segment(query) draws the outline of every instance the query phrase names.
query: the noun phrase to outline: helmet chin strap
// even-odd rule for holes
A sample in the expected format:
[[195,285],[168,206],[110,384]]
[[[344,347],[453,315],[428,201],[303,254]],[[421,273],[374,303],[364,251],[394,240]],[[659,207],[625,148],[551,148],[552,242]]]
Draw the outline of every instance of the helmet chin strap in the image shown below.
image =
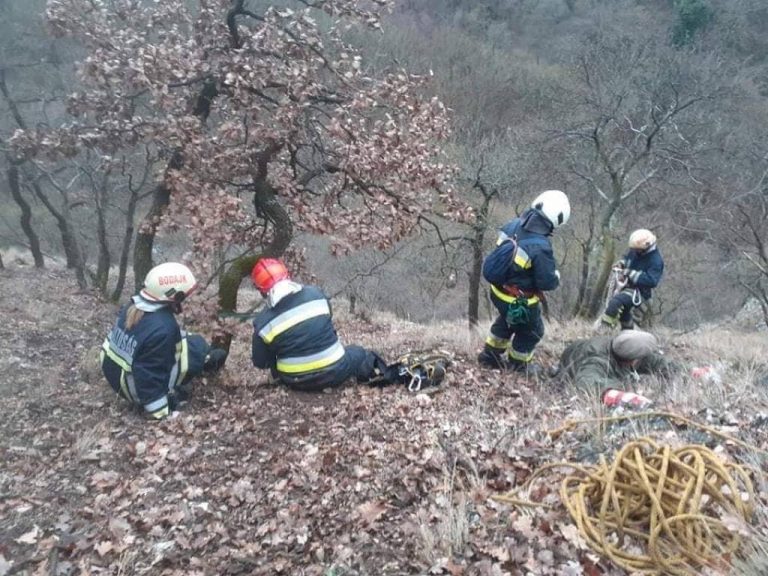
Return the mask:
[[182,311],[182,304],[186,298],[186,293],[182,291],[173,294],[173,301],[169,305],[171,309],[174,314],[180,314]]

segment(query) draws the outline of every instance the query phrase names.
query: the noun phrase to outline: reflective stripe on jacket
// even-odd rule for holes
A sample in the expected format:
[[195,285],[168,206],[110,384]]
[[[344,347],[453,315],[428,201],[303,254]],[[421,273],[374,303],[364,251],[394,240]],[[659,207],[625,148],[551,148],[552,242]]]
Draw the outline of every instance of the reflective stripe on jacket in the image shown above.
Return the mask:
[[273,369],[287,381],[310,380],[317,375],[329,376],[329,372],[340,370],[345,367],[345,350],[338,338],[332,322],[332,311],[328,300],[321,290],[313,286],[304,286],[299,291],[285,296],[273,307],[261,311],[254,320],[254,332],[252,344],[252,360],[255,367]]
[[524,291],[548,291],[556,289],[559,285],[559,279],[556,273],[556,264],[549,237],[553,227],[539,211],[531,209],[504,225],[500,230],[498,242],[502,242],[509,238],[514,238],[518,246],[515,260],[503,285],[512,285]]
[[186,378],[189,366],[189,352],[186,334],[181,331],[172,312],[166,308],[153,312],[145,312],[140,321],[130,330],[126,330],[125,323],[128,305],[121,309],[114,326],[102,345],[101,356],[102,371],[114,390],[133,403],[142,406],[151,416],[159,418],[168,415],[168,394]]

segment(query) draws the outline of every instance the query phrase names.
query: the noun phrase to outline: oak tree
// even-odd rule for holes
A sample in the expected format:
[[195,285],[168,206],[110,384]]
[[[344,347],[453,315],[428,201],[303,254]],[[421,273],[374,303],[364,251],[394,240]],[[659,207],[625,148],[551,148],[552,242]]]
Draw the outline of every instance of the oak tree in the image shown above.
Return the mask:
[[450,130],[446,111],[439,99],[422,96],[425,79],[400,69],[374,70],[366,68],[358,52],[344,40],[345,25],[352,20],[377,29],[386,0],[297,0],[292,7],[277,8],[243,0],[166,0],[162,2],[79,0],[48,0],[47,18],[53,33],[78,38],[88,53],[78,67],[83,89],[69,98],[69,110],[76,120],[55,130],[29,130],[15,134],[14,145],[23,154],[53,157],[73,155],[88,147],[107,155],[143,142],[164,151],[167,160],[135,248],[134,267],[138,283],[150,267],[153,238],[159,226],[188,231],[197,270],[220,274],[219,305],[223,310],[235,310],[239,285],[258,257],[283,255],[297,231],[329,235],[337,252],[363,245],[387,247],[410,232],[422,212],[432,210],[459,217],[462,209],[444,183],[450,172],[442,162],[440,144]]

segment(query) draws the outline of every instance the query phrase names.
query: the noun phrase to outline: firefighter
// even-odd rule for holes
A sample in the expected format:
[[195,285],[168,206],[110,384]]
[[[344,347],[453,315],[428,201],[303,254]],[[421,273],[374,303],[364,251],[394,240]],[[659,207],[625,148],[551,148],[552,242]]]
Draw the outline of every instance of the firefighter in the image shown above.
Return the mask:
[[559,367],[556,372],[561,379],[574,385],[579,389],[600,395],[607,389],[624,389],[627,381],[637,374],[656,374],[667,378],[683,372],[683,367],[678,363],[668,359],[658,352],[659,345],[654,335],[643,331],[631,329],[622,331],[616,336],[604,335],[575,341],[566,347],[561,356]]
[[378,385],[405,383],[413,391],[440,383],[445,375],[445,362],[424,359],[388,364],[375,352],[356,345],[341,345],[333,324],[331,303],[319,288],[292,281],[284,264],[278,259],[263,258],[258,261],[252,271],[252,282],[266,300],[266,306],[254,319],[254,332],[252,342],[252,361],[255,367],[270,370],[273,377],[294,390],[313,392],[338,386],[353,376],[358,382]]
[[634,328],[633,310],[652,298],[652,289],[658,286],[663,276],[664,262],[661,254],[657,246],[655,234],[646,229],[638,229],[631,233],[629,240],[629,250],[623,258],[614,265],[614,272],[617,276],[617,291],[610,299],[601,318],[601,327],[614,328],[620,323],[621,329],[630,329]]
[[182,311],[182,302],[197,289],[197,284],[194,276],[188,267],[179,263],[169,262],[153,267],[146,276],[142,290],[132,298],[132,303],[121,308],[114,326],[104,342],[101,351],[101,364],[103,373],[112,388],[121,396],[143,409],[150,419],[163,419],[189,395],[188,383],[194,376],[221,368],[228,354],[223,350],[211,348],[202,336],[189,334],[180,329],[175,316]]
[[483,267],[483,275],[490,284],[490,297],[499,314],[491,327],[483,349],[477,358],[480,364],[492,368],[505,369],[532,375],[541,373],[541,367],[532,361],[534,349],[544,334],[541,303],[544,296],[543,292],[556,289],[559,285],[560,277],[549,238],[556,229],[567,223],[570,216],[570,205],[567,196],[559,190],[550,190],[542,193],[533,201],[530,208],[501,228],[495,249],[486,257]]

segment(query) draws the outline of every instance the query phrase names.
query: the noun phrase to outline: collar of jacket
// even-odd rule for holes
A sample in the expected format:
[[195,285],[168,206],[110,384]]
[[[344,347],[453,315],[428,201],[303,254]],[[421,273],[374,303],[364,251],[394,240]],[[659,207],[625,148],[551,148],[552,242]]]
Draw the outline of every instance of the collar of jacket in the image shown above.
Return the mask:
[[652,246],[644,250],[631,249],[639,256],[644,256],[648,255],[657,250],[657,244],[654,243]]
[[281,280],[274,285],[269,291],[267,295],[267,303],[269,307],[274,307],[285,297],[291,294],[299,292],[302,288],[301,284],[288,280]]
[[151,302],[143,298],[138,294],[132,297],[133,305],[138,309],[144,312],[155,312],[167,306],[167,303],[159,303]]
[[548,236],[552,234],[554,227],[550,221],[545,217],[541,211],[531,208],[521,215],[522,223],[521,227],[526,231],[543,235]]

